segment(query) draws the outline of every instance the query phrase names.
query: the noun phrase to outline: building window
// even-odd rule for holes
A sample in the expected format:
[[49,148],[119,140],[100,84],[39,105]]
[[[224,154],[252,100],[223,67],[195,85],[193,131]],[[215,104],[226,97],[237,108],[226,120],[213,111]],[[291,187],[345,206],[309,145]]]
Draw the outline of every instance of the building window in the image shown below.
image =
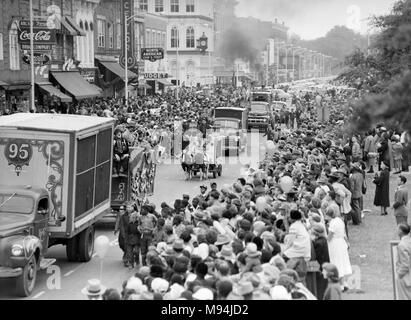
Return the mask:
[[4,60],[3,49],[3,35],[4,34],[0,33],[0,60]]
[[166,33],[163,32],[162,37],[162,41],[161,46],[165,48],[167,46],[166,39]]
[[146,39],[145,44],[146,42],[146,47],[151,47],[151,32],[148,30],[146,30]]
[[164,0],[155,0],[155,12],[163,12],[164,10]]
[[106,29],[106,23],[104,20],[100,19],[97,20],[98,36],[98,47],[104,48],[105,47]]
[[117,32],[116,30],[116,35],[117,49],[121,49],[122,45],[122,41],[121,37],[122,33],[122,28],[120,23],[117,23],[116,26]]
[[157,47],[158,46],[157,39],[157,35],[156,31],[153,30],[152,32],[153,42],[153,47]]
[[170,5],[171,3],[171,8],[170,8],[171,10],[170,11],[175,13],[178,12],[179,12],[179,0],[171,0]]
[[143,11],[146,11],[147,13],[148,9],[148,0],[139,0],[139,9]]
[[18,32],[16,23],[13,23],[9,33],[9,37],[10,65],[10,69],[13,70],[20,70],[20,58],[18,40]]
[[187,30],[186,39],[186,47],[189,48],[195,48],[195,40],[194,29],[193,27],[189,27]]
[[171,46],[172,48],[176,48],[179,47],[179,38],[178,31],[177,27],[173,27],[171,30]]
[[109,46],[109,48],[114,48],[114,31],[113,24],[109,23],[108,24],[107,28],[108,32]]
[[157,41],[156,45],[157,47],[161,47],[163,46],[162,43],[162,36],[161,32],[158,32],[157,35]]
[[186,12],[194,12],[195,10],[195,3],[194,5],[195,0],[186,0]]

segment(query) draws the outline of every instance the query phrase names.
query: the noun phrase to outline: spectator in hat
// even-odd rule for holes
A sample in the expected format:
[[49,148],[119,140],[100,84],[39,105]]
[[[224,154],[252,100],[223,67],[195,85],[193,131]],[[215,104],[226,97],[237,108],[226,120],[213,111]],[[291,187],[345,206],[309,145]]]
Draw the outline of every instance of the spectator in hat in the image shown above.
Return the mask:
[[195,197],[198,198],[200,202],[204,202],[206,201],[207,193],[206,195],[207,190],[207,186],[204,185],[200,186],[200,194]]
[[352,193],[351,200],[351,205],[352,209],[351,213],[352,217],[353,225],[357,225],[361,224],[361,206],[363,194],[364,179],[364,175],[362,169],[358,163],[353,163],[351,171],[352,172],[349,179],[351,188],[350,188]]
[[394,165],[395,174],[400,174],[402,170],[402,156],[404,147],[403,146],[400,141],[400,136],[396,135],[395,135],[391,137],[392,145],[392,154]]
[[102,296],[106,290],[106,288],[101,284],[100,280],[96,279],[90,279],[92,280],[88,280],[88,285],[80,291],[86,296],[87,296],[88,300],[102,300]]
[[389,188],[389,182],[390,178],[389,165],[385,160],[381,164],[381,171],[375,175],[373,182],[376,186],[374,201],[374,205],[381,208],[381,215],[384,216],[388,215],[387,210],[390,206],[390,202],[389,197],[390,197]]

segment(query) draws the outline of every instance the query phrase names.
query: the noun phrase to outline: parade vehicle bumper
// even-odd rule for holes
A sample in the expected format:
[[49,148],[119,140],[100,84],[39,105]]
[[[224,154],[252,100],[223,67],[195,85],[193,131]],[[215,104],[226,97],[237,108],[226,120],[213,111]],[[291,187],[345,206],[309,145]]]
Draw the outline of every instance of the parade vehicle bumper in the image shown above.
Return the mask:
[[21,276],[23,272],[23,270],[21,267],[17,268],[3,267],[0,266],[0,278],[15,278]]

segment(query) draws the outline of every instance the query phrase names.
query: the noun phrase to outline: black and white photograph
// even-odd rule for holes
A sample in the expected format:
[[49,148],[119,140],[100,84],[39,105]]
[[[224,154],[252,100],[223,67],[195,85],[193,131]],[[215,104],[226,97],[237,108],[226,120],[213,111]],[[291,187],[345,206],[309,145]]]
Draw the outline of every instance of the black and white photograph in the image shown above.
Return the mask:
[[[155,301],[159,304],[148,308],[153,319],[226,317],[235,318],[256,317],[257,308],[250,301],[325,300],[366,301],[411,300],[411,228],[409,196],[411,189],[411,0],[0,0],[0,301],[52,301],[123,300]],[[267,312],[275,305],[267,303]]]

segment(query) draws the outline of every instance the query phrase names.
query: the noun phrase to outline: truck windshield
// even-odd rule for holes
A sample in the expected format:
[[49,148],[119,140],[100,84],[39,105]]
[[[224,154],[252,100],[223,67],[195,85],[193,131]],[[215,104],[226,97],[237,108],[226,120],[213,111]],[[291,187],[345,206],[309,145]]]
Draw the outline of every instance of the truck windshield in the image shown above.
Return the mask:
[[254,112],[264,113],[268,111],[267,108],[267,106],[262,104],[254,104],[252,105],[251,106],[251,111]]
[[221,120],[216,120],[214,124],[222,130],[227,129],[235,129],[237,130],[239,126],[237,121]]
[[34,203],[34,199],[30,198],[30,197],[13,194],[0,194],[0,214],[5,212],[9,213],[28,214],[33,212]]

